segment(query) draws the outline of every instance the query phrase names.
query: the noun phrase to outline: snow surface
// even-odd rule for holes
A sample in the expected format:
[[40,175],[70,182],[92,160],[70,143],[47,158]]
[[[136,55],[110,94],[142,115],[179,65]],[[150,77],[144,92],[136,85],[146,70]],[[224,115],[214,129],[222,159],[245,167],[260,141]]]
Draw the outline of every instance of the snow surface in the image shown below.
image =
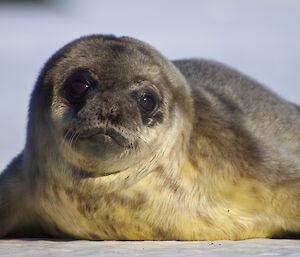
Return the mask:
[[212,241],[196,242],[182,242],[170,241],[160,242],[146,241],[142,242],[110,241],[83,241],[85,240],[69,241],[29,240],[0,240],[0,256],[26,257],[53,256],[57,257],[98,256],[112,257],[121,256],[128,256],[132,257],[141,256],[179,257],[214,256],[242,257],[265,256],[300,256],[300,245],[298,240],[293,240],[252,239],[243,241]]
[[[41,67],[52,54],[66,43],[83,35],[104,33],[131,36],[148,42],[170,59],[193,57],[202,57],[223,62],[258,80],[288,100],[300,104],[300,78],[299,74],[300,64],[300,0],[191,0],[187,1],[171,0],[153,0],[149,1],[131,0],[112,0],[108,1],[86,0],[69,0],[65,1],[52,1],[52,4],[43,5],[0,3],[0,87],[1,91],[0,112],[1,129],[0,138],[0,172],[7,164],[24,147],[28,104],[30,94]],[[194,256],[201,254],[208,256],[222,255],[235,256],[266,255],[289,256],[300,256],[300,241],[278,240],[251,240],[236,242],[192,242],[188,243],[178,242],[139,242],[37,241],[1,240],[0,245],[0,256],[72,256],[86,255],[93,256],[115,256],[123,254],[134,256],[144,255],[177,256]]]

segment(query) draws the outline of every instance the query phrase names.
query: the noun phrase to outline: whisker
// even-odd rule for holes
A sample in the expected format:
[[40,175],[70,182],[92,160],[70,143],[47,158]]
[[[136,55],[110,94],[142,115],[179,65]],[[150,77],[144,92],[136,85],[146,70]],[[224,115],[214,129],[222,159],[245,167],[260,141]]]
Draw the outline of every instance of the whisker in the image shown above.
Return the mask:
[[79,131],[80,132],[79,128],[74,134],[73,141],[74,147],[75,149],[76,143],[76,142],[78,139],[80,135]]
[[71,130],[69,129],[67,129],[63,136],[63,140],[60,142],[61,146],[64,142],[65,141],[69,141],[70,140],[69,137],[70,133],[71,135]]
[[139,131],[136,131],[136,133],[137,139],[138,137],[143,144],[144,145],[149,149],[152,154],[153,154],[153,151],[150,144],[145,140]]
[[73,148],[74,146],[75,148],[76,142],[77,141],[80,134],[79,133],[80,130],[78,128],[77,130],[73,132],[73,134],[71,138],[70,144]]

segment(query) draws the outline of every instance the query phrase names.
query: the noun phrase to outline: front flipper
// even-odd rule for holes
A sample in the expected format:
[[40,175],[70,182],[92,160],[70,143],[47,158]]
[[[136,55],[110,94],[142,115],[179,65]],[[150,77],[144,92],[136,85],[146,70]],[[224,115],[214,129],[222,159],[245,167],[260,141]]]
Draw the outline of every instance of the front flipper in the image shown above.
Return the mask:
[[42,235],[42,231],[37,227],[39,227],[34,216],[34,212],[31,201],[34,201],[30,197],[30,191],[27,185],[26,189],[26,182],[22,168],[22,163],[23,155],[20,153],[0,175],[0,238],[9,237],[24,237],[36,235]]

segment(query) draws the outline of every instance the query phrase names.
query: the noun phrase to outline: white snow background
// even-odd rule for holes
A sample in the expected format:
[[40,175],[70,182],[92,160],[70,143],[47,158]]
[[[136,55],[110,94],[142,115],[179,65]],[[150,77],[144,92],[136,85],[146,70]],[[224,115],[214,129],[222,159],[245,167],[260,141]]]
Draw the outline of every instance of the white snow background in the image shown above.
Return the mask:
[[[149,43],[170,59],[201,57],[221,61],[266,85],[275,92],[290,101],[300,105],[300,1],[295,0],[163,0],[144,1],[140,0],[99,0],[74,0],[60,1],[56,0],[44,5],[7,3],[0,2],[0,87],[1,91],[0,112],[1,131],[0,136],[0,171],[4,168],[7,164],[24,147],[28,104],[31,91],[42,66],[53,53],[65,44],[83,35],[100,33],[131,36]],[[251,240],[236,242],[226,242],[212,244],[208,242],[193,243],[149,242],[139,243],[135,242],[87,242],[83,241],[61,242],[0,240],[0,256],[66,256],[70,253],[84,256],[116,256],[125,254],[129,256],[147,256],[151,255],[170,256],[195,256],[199,254],[206,256],[248,256],[255,255],[300,256],[300,242],[296,240]]]

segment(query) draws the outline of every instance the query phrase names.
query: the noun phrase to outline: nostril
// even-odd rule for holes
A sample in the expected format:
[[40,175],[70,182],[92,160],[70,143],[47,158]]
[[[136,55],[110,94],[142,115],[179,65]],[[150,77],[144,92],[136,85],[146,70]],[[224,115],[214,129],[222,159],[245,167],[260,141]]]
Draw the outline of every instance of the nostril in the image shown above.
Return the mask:
[[107,111],[108,115],[112,116],[116,116],[118,113],[119,109],[118,104],[114,104],[110,106],[107,106]]

